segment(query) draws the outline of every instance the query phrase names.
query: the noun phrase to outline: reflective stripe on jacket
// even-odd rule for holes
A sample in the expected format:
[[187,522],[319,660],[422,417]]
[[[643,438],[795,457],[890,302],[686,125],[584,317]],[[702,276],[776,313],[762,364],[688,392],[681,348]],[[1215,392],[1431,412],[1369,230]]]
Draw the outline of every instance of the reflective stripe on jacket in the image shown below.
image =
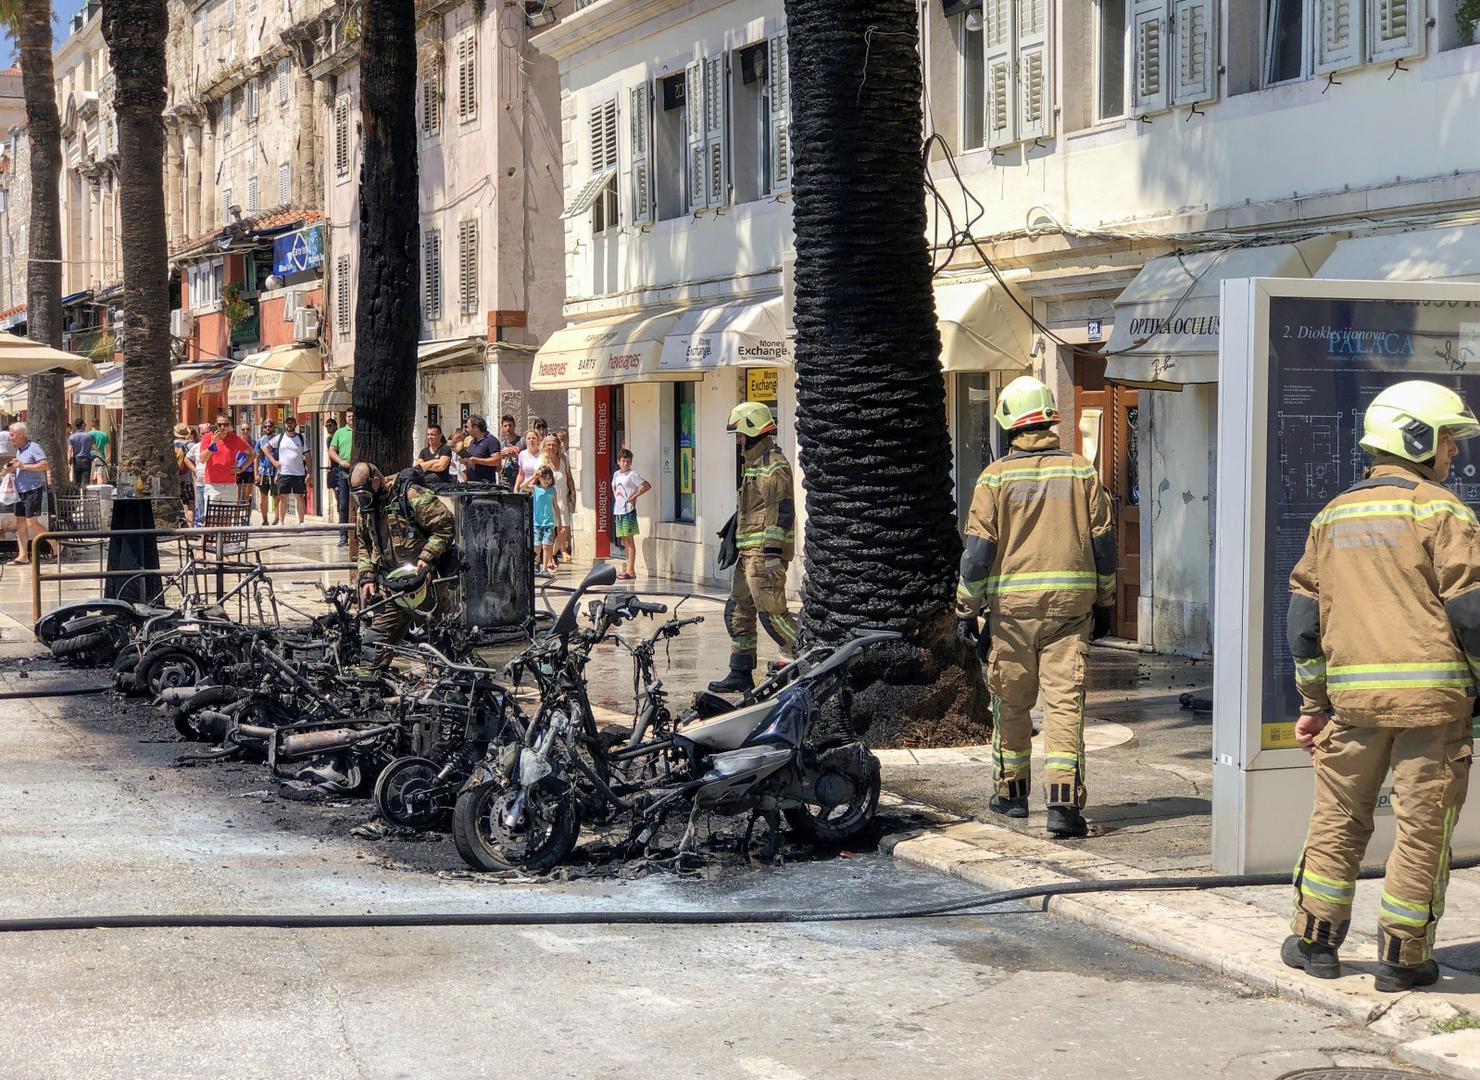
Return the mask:
[[1289,640],[1303,712],[1314,714],[1333,709],[1343,722],[1354,726],[1401,727],[1440,724],[1469,716],[1480,659],[1480,542],[1475,513],[1437,481],[1432,469],[1379,455],[1367,478],[1331,501],[1312,521],[1305,550],[1290,579]]
[[968,520],[957,598],[958,615],[974,615],[984,606],[1004,616],[1071,617],[1114,602],[1116,557],[1111,500],[1092,463],[1059,447],[1057,434],[1036,431],[1013,440],[1014,451],[984,468],[978,480]]
[[737,499],[736,545],[740,555],[757,555],[789,561],[793,558],[795,541],[795,511],[792,476],[789,464],[771,436],[763,436],[744,454],[742,480]]
[[[400,566],[422,560],[433,567],[450,548],[456,535],[453,514],[431,490],[421,484],[388,477],[385,502],[369,512],[358,515],[356,524],[359,540],[357,580],[361,583],[375,580],[378,573],[386,573]],[[410,520],[402,513],[401,485],[406,485],[404,505],[410,512]]]

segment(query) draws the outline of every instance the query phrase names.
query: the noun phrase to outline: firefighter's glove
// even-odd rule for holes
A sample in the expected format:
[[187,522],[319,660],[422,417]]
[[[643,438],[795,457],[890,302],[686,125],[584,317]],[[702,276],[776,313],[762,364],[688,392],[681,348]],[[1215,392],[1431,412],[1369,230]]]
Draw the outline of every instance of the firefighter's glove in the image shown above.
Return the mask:
[[768,575],[776,575],[783,574],[785,570],[784,564],[778,556],[765,556],[763,563],[763,570]]
[[958,621],[958,638],[972,647],[981,661],[985,662],[990,652],[991,640],[989,629],[985,629],[978,621],[977,616],[961,616]]
[[1098,641],[1108,636],[1113,628],[1114,620],[1114,608],[1107,605],[1094,605],[1093,610],[1093,626],[1091,634],[1091,641]]

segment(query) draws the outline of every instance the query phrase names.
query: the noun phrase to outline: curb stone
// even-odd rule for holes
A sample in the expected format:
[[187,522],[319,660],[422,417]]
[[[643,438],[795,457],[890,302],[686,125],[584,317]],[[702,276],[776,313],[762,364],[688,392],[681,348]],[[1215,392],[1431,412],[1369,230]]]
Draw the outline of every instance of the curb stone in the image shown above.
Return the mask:
[[[1480,1028],[1435,1035],[1431,1024],[1461,1016],[1480,1017],[1480,975],[1441,967],[1443,994],[1421,991],[1393,995],[1377,993],[1373,987],[1374,961],[1343,961],[1349,973],[1338,981],[1316,980],[1281,964],[1277,948],[1289,931],[1285,919],[1216,891],[1092,893],[1043,900],[1044,909],[1283,997],[1297,999],[1340,1015],[1398,1043],[1397,1057],[1449,1077],[1480,1080]],[[986,822],[963,819],[922,803],[886,793],[880,804],[924,821],[924,827],[885,838],[880,848],[903,862],[949,874],[993,892],[1070,881],[1130,879],[1156,876],[1083,850],[1027,836]]]

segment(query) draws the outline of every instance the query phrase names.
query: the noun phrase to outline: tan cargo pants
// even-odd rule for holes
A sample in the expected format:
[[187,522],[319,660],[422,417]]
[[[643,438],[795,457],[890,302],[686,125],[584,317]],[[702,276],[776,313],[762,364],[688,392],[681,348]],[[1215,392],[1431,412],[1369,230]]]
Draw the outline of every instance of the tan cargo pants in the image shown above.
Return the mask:
[[[370,623],[372,629],[384,635],[387,643],[398,643],[405,635],[415,618],[412,612],[394,604],[388,604],[375,612]],[[457,613],[460,600],[459,591],[453,583],[444,583],[429,589],[427,596],[417,611],[447,618]]]
[[993,700],[993,775],[996,794],[1009,798],[1026,798],[1029,792],[1032,732],[1030,712],[1042,691],[1044,706],[1045,781],[1048,805],[1086,806],[1083,730],[1084,686],[1092,618],[1089,613],[1064,619],[1026,619],[1000,616],[994,612],[989,620],[992,640],[986,681]]
[[1379,960],[1407,966],[1421,964],[1431,956],[1436,924],[1442,914],[1449,871],[1451,833],[1467,793],[1472,750],[1471,724],[1468,719],[1437,726],[1398,728],[1355,728],[1333,718],[1316,738],[1314,754],[1315,802],[1305,847],[1294,874],[1295,904],[1292,931],[1306,940],[1339,947],[1347,935],[1360,862],[1374,828],[1374,812],[1380,789],[1390,768],[1393,774],[1392,802],[1398,830],[1387,864],[1379,914]]
[[788,658],[794,656],[797,637],[797,625],[787,606],[785,561],[780,572],[768,574],[764,568],[764,558],[758,554],[740,556],[733,570],[731,597],[725,605],[724,616],[731,643],[731,671],[755,670],[758,639],[757,619]]

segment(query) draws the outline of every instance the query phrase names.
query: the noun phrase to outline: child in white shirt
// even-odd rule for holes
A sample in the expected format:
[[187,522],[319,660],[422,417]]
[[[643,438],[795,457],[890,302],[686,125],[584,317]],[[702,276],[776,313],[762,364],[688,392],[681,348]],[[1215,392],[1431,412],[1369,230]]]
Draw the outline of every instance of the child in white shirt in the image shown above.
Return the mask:
[[624,570],[618,574],[618,580],[635,580],[636,538],[639,532],[635,503],[637,498],[652,489],[651,485],[632,469],[633,457],[631,450],[623,447],[617,455],[618,468],[612,477],[613,511],[616,536],[626,552]]

